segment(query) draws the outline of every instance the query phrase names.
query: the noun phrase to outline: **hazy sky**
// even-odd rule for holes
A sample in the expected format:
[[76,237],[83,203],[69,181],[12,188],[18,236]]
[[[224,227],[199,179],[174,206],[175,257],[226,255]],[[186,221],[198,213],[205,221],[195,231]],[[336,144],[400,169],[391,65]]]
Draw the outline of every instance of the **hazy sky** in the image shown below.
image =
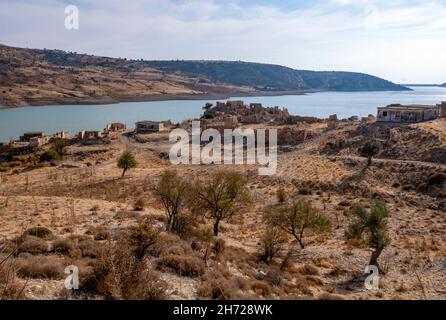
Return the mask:
[[[274,1],[264,0],[88,0],[59,1],[55,0],[0,0],[0,43],[23,47],[61,49],[78,52],[118,57],[153,59],[192,59],[239,60],[280,64],[299,69],[359,71],[372,74],[400,83],[446,83],[446,1],[438,0],[320,0],[311,1],[293,0]],[[64,9],[67,4],[77,5],[80,11],[80,30],[66,30],[64,26],[65,15]]]

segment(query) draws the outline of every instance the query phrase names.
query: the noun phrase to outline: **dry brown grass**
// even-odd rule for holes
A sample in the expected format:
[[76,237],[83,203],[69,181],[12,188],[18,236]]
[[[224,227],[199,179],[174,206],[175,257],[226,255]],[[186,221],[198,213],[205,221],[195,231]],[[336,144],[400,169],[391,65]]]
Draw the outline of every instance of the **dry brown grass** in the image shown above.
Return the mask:
[[318,275],[320,274],[318,268],[312,264],[305,264],[305,265],[299,268],[298,270],[301,274],[306,275]]
[[25,236],[20,238],[19,242],[18,253],[27,253],[36,255],[41,254],[47,253],[48,251],[48,245],[46,241],[40,238],[33,236]]
[[334,294],[325,292],[326,293],[323,293],[318,296],[318,300],[333,300],[337,301],[340,300],[344,300],[346,299],[342,296],[338,294]]
[[75,247],[75,246],[74,242],[70,239],[55,239],[52,244],[54,254],[55,253],[56,253],[64,255],[70,255],[70,254]]
[[197,277],[203,275],[205,271],[205,265],[203,261],[197,257],[176,255],[170,254],[159,258],[156,263],[158,269],[164,272],[169,271],[176,273],[182,276],[191,277]]
[[57,257],[53,256],[41,256],[23,255],[17,259],[17,275],[23,278],[42,279],[62,279],[64,276],[64,266],[61,259]]
[[110,234],[109,229],[103,226],[90,226],[86,232],[87,235],[92,235],[96,241],[106,240],[110,238]]
[[197,294],[201,297],[214,300],[226,300],[241,299],[246,297],[246,290],[250,288],[246,280],[236,277],[229,277],[229,279],[222,276],[210,276],[204,278],[197,290]]
[[97,258],[100,254],[100,247],[99,243],[93,240],[89,239],[87,239],[79,242],[78,246],[81,251],[82,256],[84,257],[93,258]]
[[266,281],[258,281],[258,280],[250,283],[250,288],[257,294],[265,298],[268,297],[271,292],[271,288],[270,287]]
[[100,295],[107,299],[144,300],[161,300],[165,298],[166,285],[159,277],[157,273],[149,269],[144,261],[137,258],[133,253],[134,251],[124,239],[114,244],[110,243],[105,246],[101,251],[99,258],[94,260],[91,266],[93,270],[89,278],[85,280],[83,284],[86,290]]
[[24,285],[19,282],[17,278],[17,265],[15,261],[11,257],[9,253],[7,256],[0,255],[0,301],[5,300],[16,300],[25,298],[24,289]]

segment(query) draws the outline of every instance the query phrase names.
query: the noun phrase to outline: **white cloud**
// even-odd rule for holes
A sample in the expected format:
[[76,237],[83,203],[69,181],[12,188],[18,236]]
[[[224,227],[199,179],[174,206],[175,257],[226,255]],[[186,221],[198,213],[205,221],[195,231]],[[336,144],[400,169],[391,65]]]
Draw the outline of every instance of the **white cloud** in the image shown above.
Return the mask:
[[446,82],[445,38],[446,34],[446,5],[439,1],[329,0],[324,4],[286,10],[274,5],[241,5],[236,2],[212,0],[138,0],[123,2],[119,0],[95,0],[93,6],[91,1],[84,0],[72,1],[80,7],[80,31],[64,30],[64,2],[52,0],[10,2],[5,0],[0,0],[0,42],[16,46],[58,48],[74,51],[130,58],[163,59],[210,59],[243,60],[276,63],[296,68],[358,71],[370,73],[398,82]]

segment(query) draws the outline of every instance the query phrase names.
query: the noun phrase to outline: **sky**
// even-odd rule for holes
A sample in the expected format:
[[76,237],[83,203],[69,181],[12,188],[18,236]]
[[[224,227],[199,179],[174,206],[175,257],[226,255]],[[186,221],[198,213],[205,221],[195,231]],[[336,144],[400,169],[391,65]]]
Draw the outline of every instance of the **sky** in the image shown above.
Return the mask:
[[[298,69],[350,71],[369,73],[397,83],[446,83],[446,0],[275,0],[68,0],[0,0],[0,43],[17,47],[59,49],[81,53],[136,59],[235,60],[278,64]],[[79,30],[67,30],[64,23],[67,16],[64,11],[67,5],[75,5],[79,10]]]

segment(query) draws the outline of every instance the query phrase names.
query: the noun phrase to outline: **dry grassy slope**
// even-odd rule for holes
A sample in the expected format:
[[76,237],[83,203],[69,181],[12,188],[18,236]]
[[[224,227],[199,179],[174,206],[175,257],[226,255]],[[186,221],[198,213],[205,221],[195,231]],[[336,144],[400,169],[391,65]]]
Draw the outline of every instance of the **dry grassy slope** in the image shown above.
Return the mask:
[[28,105],[84,103],[109,103],[119,101],[131,101],[165,99],[176,97],[192,98],[202,96],[208,96],[233,93],[244,93],[254,91],[249,88],[215,84],[202,77],[192,78],[172,73],[165,73],[146,66],[143,62],[65,53],[60,51],[19,49],[0,45],[0,106],[17,106]]
[[[414,186],[427,176],[426,172],[434,170],[431,166],[417,163],[392,163],[376,161],[374,165],[365,170],[365,161],[361,159],[324,157],[313,153],[321,141],[315,141],[293,151],[279,154],[278,174],[273,177],[258,177],[254,167],[230,167],[250,175],[250,189],[256,204],[240,217],[223,223],[221,236],[228,246],[220,259],[210,258],[205,274],[198,278],[182,277],[168,270],[161,272],[161,278],[168,283],[168,297],[178,299],[194,299],[205,291],[202,286],[210,285],[216,279],[231,297],[286,299],[294,298],[339,299],[401,299],[444,298],[446,293],[444,266],[446,255],[446,218],[444,211],[431,208],[442,200],[414,189],[394,184],[407,176],[407,183]],[[162,210],[150,194],[148,186],[169,163],[159,158],[159,151],[165,151],[165,144],[158,140],[143,144],[127,141],[125,146],[115,140],[106,155],[92,152],[94,147],[73,147],[67,161],[84,166],[80,169],[47,167],[17,174],[2,174],[0,188],[0,237],[5,238],[17,237],[26,227],[38,225],[49,227],[58,238],[82,237],[93,226],[117,231],[135,223],[139,216],[153,216],[162,227]],[[331,219],[333,229],[327,236],[308,236],[306,250],[297,250],[288,268],[281,273],[282,283],[276,286],[271,274],[280,263],[289,249],[297,247],[289,237],[280,257],[270,265],[258,262],[259,243],[264,229],[262,214],[264,206],[275,201],[275,192],[280,185],[291,191],[302,183],[313,184],[313,194],[305,197]],[[391,211],[390,226],[391,245],[385,249],[380,261],[387,274],[382,275],[378,292],[364,290],[363,271],[370,257],[369,249],[345,243],[344,232],[351,218],[351,207],[358,201],[368,203],[371,196],[379,196],[385,199]],[[62,278],[51,281],[38,278],[30,280],[26,289],[29,297],[37,299],[55,297],[63,288]],[[161,257],[170,252],[187,252],[188,256],[201,258],[205,250],[190,252],[190,242],[163,233]],[[125,147],[134,151],[140,164],[138,169],[130,171],[126,179],[119,179],[120,170],[115,167],[115,159]],[[222,167],[215,166],[182,166],[176,167],[183,176],[208,176]],[[138,213],[133,211],[134,201],[142,197],[147,200],[145,211]],[[58,255],[62,263],[74,263],[72,258]],[[75,263],[86,263],[86,258],[80,258]],[[155,266],[157,258],[151,258],[149,262]],[[84,150],[82,160],[77,156]],[[87,163],[97,164],[86,168]],[[202,221],[204,227],[210,224]]]

